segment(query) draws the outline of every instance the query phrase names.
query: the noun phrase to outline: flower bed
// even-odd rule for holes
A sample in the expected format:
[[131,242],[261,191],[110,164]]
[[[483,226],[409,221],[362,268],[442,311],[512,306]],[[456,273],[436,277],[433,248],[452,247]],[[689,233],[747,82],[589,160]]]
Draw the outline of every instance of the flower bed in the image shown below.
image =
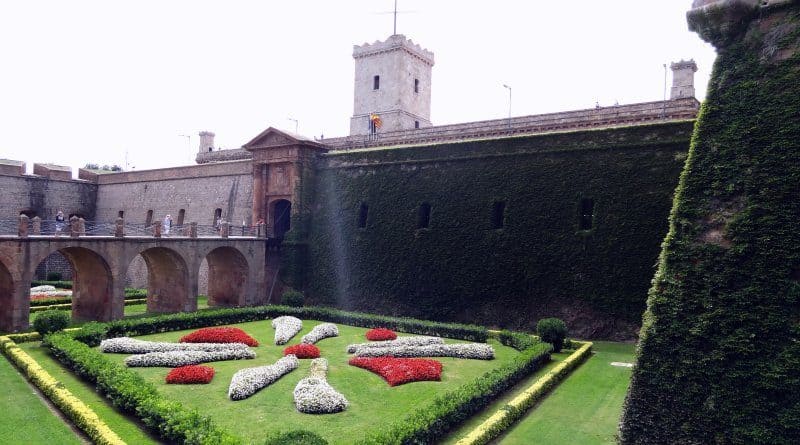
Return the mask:
[[280,358],[275,364],[251,368],[247,368],[237,371],[233,376],[229,386],[228,395],[231,400],[242,400],[247,398],[254,394],[261,389],[273,383],[286,374],[297,368],[299,364],[298,357],[291,355]]
[[318,347],[312,344],[302,344],[293,345],[288,347],[283,350],[283,356],[294,355],[299,359],[315,359],[320,357],[320,351]]
[[275,345],[282,345],[286,343],[302,329],[302,321],[294,316],[280,316],[272,320],[272,327],[275,328]]
[[252,347],[258,346],[258,341],[253,338],[241,329],[233,327],[211,327],[200,329],[180,338],[180,343],[242,343]]
[[174,369],[168,373],[165,380],[167,384],[209,384],[213,378],[215,371],[212,367],[199,365],[189,365],[187,366],[182,366]]
[[242,343],[182,343],[156,342],[140,340],[127,337],[119,337],[100,341],[100,349],[102,352],[115,353],[144,354],[154,352],[183,351],[220,351],[234,349],[239,349],[248,350],[248,346]]
[[389,329],[383,328],[376,328],[370,330],[366,332],[366,336],[367,340],[374,341],[396,340],[397,334],[393,331]]
[[356,348],[355,355],[361,357],[381,357],[385,356],[404,357],[452,357],[466,359],[471,359],[490,360],[494,358],[494,350],[491,345],[480,343],[469,343],[465,344],[443,344],[421,345],[398,345],[385,347],[369,348]]
[[239,348],[231,348],[226,350],[210,351],[178,351],[156,352],[129,356],[125,360],[125,364],[130,367],[175,367],[224,360],[254,359],[256,356],[252,350]]
[[415,337],[400,337],[395,340],[387,341],[380,341],[368,343],[352,344],[347,346],[347,353],[355,353],[357,349],[377,348],[381,348],[406,345],[421,345],[444,344],[444,340],[440,337],[422,336]]
[[332,323],[323,323],[315,326],[312,331],[302,337],[301,343],[314,344],[321,340],[325,338],[334,337],[339,335],[338,329],[336,325]]
[[328,361],[322,357],[312,360],[309,376],[301,380],[296,386],[293,393],[294,401],[296,407],[298,411],[309,414],[327,414],[340,412],[344,410],[348,407],[349,403],[345,397],[331,386],[327,381]]
[[442,364],[436,360],[413,358],[375,357],[352,357],[348,363],[353,366],[368,370],[377,374],[384,378],[390,386],[394,386],[417,381],[441,381]]

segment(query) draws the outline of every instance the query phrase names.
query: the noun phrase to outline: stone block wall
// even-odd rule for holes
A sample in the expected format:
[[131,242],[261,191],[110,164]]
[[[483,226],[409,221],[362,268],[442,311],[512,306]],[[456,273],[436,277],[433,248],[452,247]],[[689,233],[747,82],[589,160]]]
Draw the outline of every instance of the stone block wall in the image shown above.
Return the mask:
[[95,205],[97,197],[97,186],[86,181],[53,179],[34,175],[9,175],[0,173],[0,220],[12,220],[17,218],[21,212],[27,212],[32,216],[39,216],[45,221],[53,221],[58,210],[63,210],[66,215],[76,214],[88,219],[93,219],[95,215]]

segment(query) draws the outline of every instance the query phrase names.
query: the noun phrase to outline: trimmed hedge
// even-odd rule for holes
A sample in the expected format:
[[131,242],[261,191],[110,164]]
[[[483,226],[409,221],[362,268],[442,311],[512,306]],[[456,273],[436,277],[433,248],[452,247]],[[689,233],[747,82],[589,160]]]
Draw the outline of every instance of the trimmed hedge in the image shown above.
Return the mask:
[[[183,443],[240,443],[237,438],[219,429],[208,419],[160,396],[154,387],[133,371],[110,361],[88,345],[97,345],[103,338],[136,335],[258,320],[283,315],[369,327],[376,326],[388,326],[399,331],[429,335],[447,336],[474,341],[486,341],[488,331],[483,327],[441,323],[346,312],[325,308],[293,308],[282,306],[267,306],[254,308],[222,309],[102,323],[92,322],[77,330],[47,336],[44,343],[59,361],[82,377],[96,384],[97,388],[123,410],[137,414],[150,427],[156,429],[163,438]],[[369,435],[358,443],[369,444],[429,443],[441,438],[449,430],[489,404],[494,398],[549,361],[552,345],[536,342],[520,352],[512,361],[499,368],[488,372],[472,382],[438,397],[428,405],[386,431]]]
[[[30,303],[31,308],[45,306],[67,304],[71,304],[72,297],[68,296],[63,297],[56,297],[31,300]],[[143,299],[146,299],[147,295],[147,289],[126,288],[124,292],[124,298],[126,302],[131,301]],[[51,282],[47,282],[44,284],[48,284]],[[71,287],[71,282],[67,282],[70,283],[70,289]]]
[[104,338],[111,337],[144,335],[154,333],[263,320],[289,314],[302,319],[310,319],[363,327],[384,327],[403,332],[459,339],[477,342],[485,342],[488,337],[488,329],[478,326],[436,322],[406,318],[401,318],[342,311],[335,309],[320,307],[309,307],[295,308],[286,306],[273,305],[267,306],[240,308],[210,309],[195,312],[170,314],[144,318],[118,320],[105,323],[89,323],[76,333],[76,338],[94,347]]
[[97,389],[113,402],[115,406],[128,413],[136,415],[146,425],[167,441],[188,444],[242,444],[243,440],[217,427],[210,418],[204,416],[195,410],[186,409],[179,403],[168,399],[158,393],[157,388],[135,372],[122,365],[110,361],[100,352],[77,340],[68,333],[57,333],[45,337],[43,343],[60,362],[81,377],[96,385]]
[[73,281],[61,281],[39,280],[32,280],[31,287],[43,285],[51,285],[61,289],[72,289]]
[[[72,306],[71,302],[64,304],[54,304],[42,306],[32,306],[29,312],[34,313],[52,309],[61,310],[71,310]],[[132,306],[137,305],[146,304],[147,299],[126,299],[124,302],[124,306]]]
[[720,2],[723,8],[752,8],[741,20],[709,10],[704,22],[689,22],[717,46],[717,58],[670,217],[670,224],[650,292],[631,383],[624,406],[619,435],[622,444],[698,443],[709,444],[800,444],[800,200],[800,2],[794,1],[762,8],[759,2]]
[[124,441],[119,437],[97,416],[95,412],[76,397],[41,367],[37,362],[21,349],[8,337],[0,337],[0,350],[25,374],[29,381],[42,391],[63,413],[95,443],[105,445],[125,445]]
[[552,389],[556,386],[591,355],[592,343],[588,342],[580,346],[576,351],[539,379],[530,387],[516,397],[462,439],[458,441],[455,445],[481,445],[486,444],[498,437],[514,423],[524,416],[529,409],[538,402]]
[[53,309],[49,310],[43,311],[41,313],[37,314],[33,321],[33,328],[42,335],[46,335],[50,333],[59,331],[64,329],[70,324],[70,315],[58,310]]
[[328,442],[314,432],[303,430],[295,430],[290,432],[274,434],[274,435],[268,437],[264,444],[265,445],[328,445]]

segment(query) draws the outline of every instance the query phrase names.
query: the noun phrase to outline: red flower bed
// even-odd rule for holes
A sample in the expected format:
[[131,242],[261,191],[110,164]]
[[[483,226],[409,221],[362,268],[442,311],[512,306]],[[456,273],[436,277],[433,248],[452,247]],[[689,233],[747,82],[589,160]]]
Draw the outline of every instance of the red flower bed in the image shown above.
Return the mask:
[[369,330],[366,334],[366,338],[371,341],[375,341],[394,340],[397,338],[397,334],[393,331],[389,329],[383,328],[376,328]]
[[242,330],[234,327],[210,327],[208,328],[203,328],[181,337],[180,342],[195,343],[243,343],[249,346],[258,346],[258,342]]
[[166,377],[166,383],[171,384],[206,384],[211,381],[216,371],[212,367],[199,365],[190,365],[186,366],[178,367],[170,371]]
[[407,358],[396,358],[389,356],[385,357],[354,357],[349,360],[349,364],[376,373],[386,380],[390,386],[395,386],[411,382],[420,381],[441,381],[442,363],[431,359]]
[[299,359],[312,359],[320,357],[320,351],[318,347],[312,344],[297,344],[285,348],[283,352],[284,356],[292,354],[296,356]]

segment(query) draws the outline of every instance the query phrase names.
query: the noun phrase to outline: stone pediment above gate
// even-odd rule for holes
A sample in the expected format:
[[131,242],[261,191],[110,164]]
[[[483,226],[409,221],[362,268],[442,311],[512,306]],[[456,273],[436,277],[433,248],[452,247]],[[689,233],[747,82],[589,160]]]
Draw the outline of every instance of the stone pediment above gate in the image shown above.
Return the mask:
[[298,160],[309,153],[319,151],[327,151],[326,147],[312,140],[299,135],[269,127],[242,147],[253,154],[253,159],[259,161]]

